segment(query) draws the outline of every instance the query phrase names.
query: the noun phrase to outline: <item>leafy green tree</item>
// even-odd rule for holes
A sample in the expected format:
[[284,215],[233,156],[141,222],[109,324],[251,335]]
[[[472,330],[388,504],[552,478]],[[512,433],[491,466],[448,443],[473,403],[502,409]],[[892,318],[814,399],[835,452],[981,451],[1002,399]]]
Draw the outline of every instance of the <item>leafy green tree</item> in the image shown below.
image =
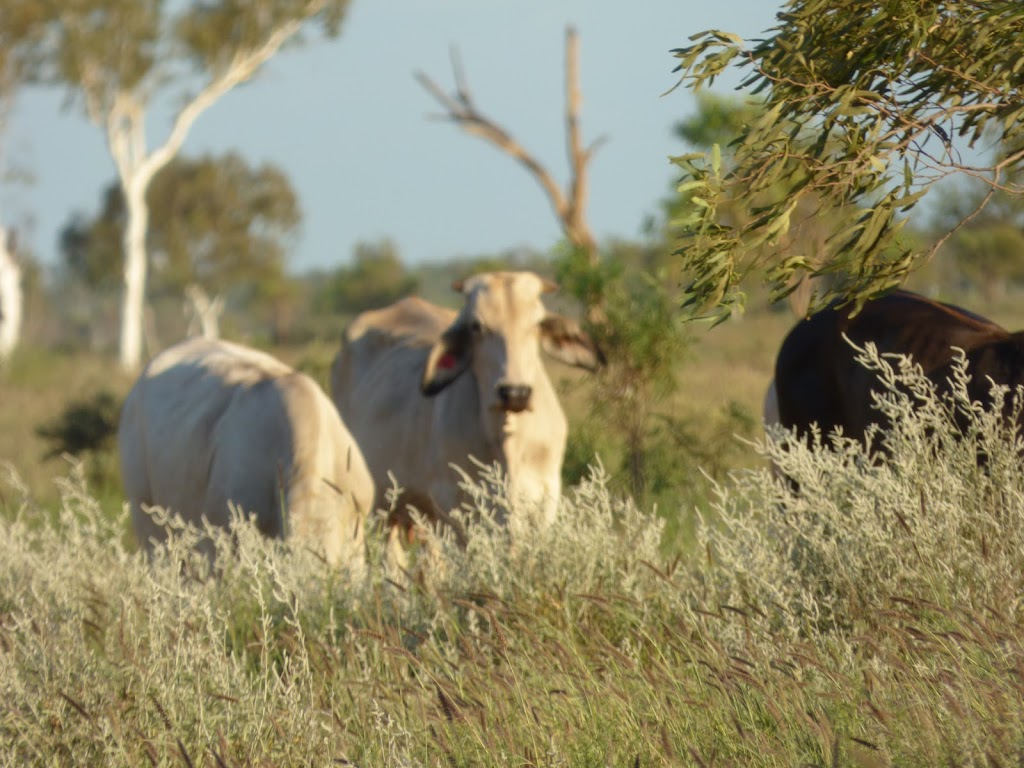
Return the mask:
[[1024,278],[1024,235],[1019,224],[993,216],[987,227],[982,223],[958,232],[948,245],[955,263],[968,280],[978,286],[987,301],[991,303],[1003,297],[1008,284],[1020,284]]
[[[676,123],[673,130],[674,135],[689,147],[703,151],[710,150],[715,146],[726,147],[725,151],[728,156],[728,145],[741,134],[745,126],[759,117],[763,110],[756,102],[720,96],[709,92],[699,92],[697,96],[697,110],[690,116]],[[668,198],[663,204],[665,217],[670,229],[674,222],[684,218],[693,205],[692,199],[695,194],[692,187],[684,185],[682,190]],[[746,214],[747,207],[742,199],[738,200],[722,201],[722,215],[730,220]]]
[[[123,234],[124,278],[120,351],[121,367],[134,370],[141,360],[143,307],[147,272],[146,235],[148,224],[147,191],[155,175],[177,155],[197,118],[231,89],[251,79],[287,42],[295,40],[301,31],[317,22],[329,37],[337,36],[349,0],[200,0],[186,4],[147,0],[4,0],[4,15],[17,21],[22,32],[13,53],[30,68],[35,81],[64,86],[82,103],[89,118],[104,131],[123,194],[126,214]],[[147,137],[147,112],[159,94],[171,92],[180,98],[170,127],[164,138],[151,147]]]
[[121,235],[123,224],[123,198],[120,193],[119,187],[116,183],[103,189],[99,213],[93,219],[80,212],[73,213],[59,233],[58,239],[62,262],[62,276],[75,283],[86,286],[92,290],[105,291],[117,287],[121,282],[120,268],[123,263]]
[[[717,154],[722,171],[727,174],[735,167],[734,144],[746,128],[764,115],[765,109],[757,100],[724,97],[704,91],[697,93],[697,112],[676,124],[674,133],[690,147]],[[834,227],[839,225],[839,218],[833,210],[823,209],[818,195],[807,195],[794,209],[789,230],[780,236],[776,244],[757,246],[751,250],[751,260],[769,263],[771,248],[776,247],[781,251],[806,254],[808,265],[815,270],[822,265],[821,256],[825,241]],[[781,191],[773,185],[754,194],[744,187],[732,187],[724,191],[718,210],[719,222],[737,229],[749,226],[761,208],[778,197]],[[778,284],[771,298],[775,301],[788,295],[792,310],[798,316],[803,316],[813,301],[814,292],[823,290],[828,279],[823,274],[808,280],[809,274],[794,274],[784,283]],[[681,232],[685,235],[695,206],[701,205],[699,190],[688,182],[681,185],[682,190],[671,197],[664,206],[670,240]]]
[[[297,198],[285,174],[273,165],[251,168],[239,155],[231,153],[218,157],[176,158],[155,176],[146,196],[150,214],[146,245],[152,264],[150,292],[179,294],[194,283],[215,294],[244,283],[249,297],[272,293],[284,277],[283,268],[289,240],[302,220]],[[120,184],[114,181],[102,191],[100,212],[91,220],[76,213],[61,232],[60,243],[67,276],[97,289],[117,285],[124,252],[121,234],[127,214]]]
[[[651,270],[664,255],[658,244],[646,247],[617,242],[603,247],[598,265],[591,264],[586,250],[568,247],[555,260],[557,279],[563,290],[586,306],[600,306],[603,312],[599,321],[585,320],[584,325],[606,357],[606,367],[595,376],[589,398],[592,411],[602,413],[601,430],[618,438],[621,443],[621,465],[615,468],[627,480],[622,485],[637,500],[646,503],[648,490],[657,488],[665,476],[651,460],[663,448],[659,425],[664,415],[661,407],[676,390],[679,361],[686,354],[689,341],[675,315],[677,297],[663,274]],[[590,463],[593,459],[592,449],[583,461]]]
[[[988,139],[1009,147],[1024,134],[1023,76],[1018,45],[1024,33],[1024,4],[1003,1],[980,3],[970,0],[788,0],[768,35],[749,48],[733,34],[714,30],[699,34],[693,44],[675,51],[683,84],[697,91],[735,64],[746,73],[741,87],[763,100],[764,114],[745,126],[732,146],[732,165],[724,167],[720,150],[677,158],[694,203],[684,220],[685,232],[678,251],[691,278],[684,304],[692,311],[726,315],[741,299],[736,287],[743,275],[763,267],[776,294],[783,295],[795,274],[834,274],[834,287],[817,299],[818,306],[836,293],[860,301],[900,283],[926,255],[901,236],[907,213],[939,178],[964,170],[1017,196],[1021,186],[1004,182],[1024,160],[1024,150],[972,164],[964,156]],[[837,217],[822,245],[819,264],[790,248],[784,237],[798,220],[832,210]],[[722,205],[742,192],[754,199],[767,195],[742,223],[724,220]]]
[[368,309],[384,306],[416,290],[419,284],[418,280],[408,272],[401,259],[396,245],[388,238],[374,243],[360,242],[355,246],[352,264],[340,267],[330,274],[319,293],[317,304],[319,310],[335,313],[352,314]]

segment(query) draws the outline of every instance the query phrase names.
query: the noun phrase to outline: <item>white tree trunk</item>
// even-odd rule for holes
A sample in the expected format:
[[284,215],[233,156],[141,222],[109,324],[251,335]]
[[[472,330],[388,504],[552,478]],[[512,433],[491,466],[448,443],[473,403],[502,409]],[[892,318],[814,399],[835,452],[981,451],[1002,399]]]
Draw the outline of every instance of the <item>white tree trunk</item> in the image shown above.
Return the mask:
[[147,183],[141,179],[141,174],[136,174],[124,187],[127,220],[123,240],[125,259],[119,359],[122,369],[129,371],[137,370],[141,362],[142,350],[144,303],[147,262],[145,243],[148,221],[148,205],[145,198]]
[[198,333],[204,338],[210,340],[215,340],[219,338],[219,319],[223,311],[224,305],[223,296],[217,295],[212,300],[203,288],[196,284],[189,284],[185,290],[186,300],[185,312],[188,323],[187,334],[192,337]]
[[6,230],[0,225],[0,362],[8,357],[18,345],[20,338],[23,307],[22,280],[22,272],[10,247]]
[[212,74],[211,80],[180,109],[164,142],[149,152],[145,136],[145,114],[149,95],[147,87],[115,91],[112,96],[101,78],[95,80],[87,67],[82,83],[86,98],[86,107],[91,119],[106,129],[109,150],[117,168],[125,199],[127,221],[123,239],[125,261],[120,350],[120,367],[132,373],[141,364],[147,258],[145,241],[148,223],[148,208],[145,195],[153,176],[176,156],[198,116],[234,87],[246,81],[312,18],[324,9],[324,0],[310,0],[295,18],[287,19],[269,33],[267,38],[254,48],[235,52],[226,68]]

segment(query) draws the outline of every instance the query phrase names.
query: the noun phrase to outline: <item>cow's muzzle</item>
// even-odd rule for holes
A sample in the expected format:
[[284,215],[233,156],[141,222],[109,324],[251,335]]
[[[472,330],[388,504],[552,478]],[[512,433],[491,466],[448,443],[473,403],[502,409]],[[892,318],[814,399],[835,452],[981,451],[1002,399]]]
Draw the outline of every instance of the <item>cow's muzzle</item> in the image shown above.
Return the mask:
[[525,385],[518,385],[502,384],[497,387],[497,393],[501,410],[508,412],[522,412],[528,408],[532,392],[532,387]]

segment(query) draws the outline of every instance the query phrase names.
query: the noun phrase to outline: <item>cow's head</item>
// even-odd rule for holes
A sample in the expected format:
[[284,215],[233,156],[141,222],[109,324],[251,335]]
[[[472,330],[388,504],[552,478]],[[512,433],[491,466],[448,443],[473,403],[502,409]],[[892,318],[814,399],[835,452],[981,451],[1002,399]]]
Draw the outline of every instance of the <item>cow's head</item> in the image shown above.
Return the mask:
[[541,300],[542,294],[557,289],[554,284],[530,272],[498,272],[477,275],[452,286],[465,295],[465,304],[456,319],[432,348],[425,367],[421,388],[425,395],[437,394],[471,367],[478,383],[481,405],[490,410],[514,413],[529,409],[535,382],[545,374],[539,353],[540,349],[569,364],[593,370],[602,364],[603,358],[590,338],[573,321],[547,311]]

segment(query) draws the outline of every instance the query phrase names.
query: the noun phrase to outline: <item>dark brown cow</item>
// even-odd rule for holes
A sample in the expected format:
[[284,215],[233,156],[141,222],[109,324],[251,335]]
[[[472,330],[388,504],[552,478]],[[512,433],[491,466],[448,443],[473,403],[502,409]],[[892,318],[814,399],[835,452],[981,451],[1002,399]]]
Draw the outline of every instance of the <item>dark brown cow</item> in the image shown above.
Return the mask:
[[[991,401],[991,381],[1013,387],[1024,383],[1024,332],[1010,333],[993,322],[958,307],[934,301],[907,291],[897,291],[865,304],[861,312],[851,317],[852,305],[838,308],[833,305],[797,324],[784,340],[777,357],[774,386],[778,421],[804,435],[815,422],[826,436],[840,426],[845,436],[862,439],[869,424],[881,424],[882,416],[872,405],[871,391],[880,388],[876,375],[855,361],[855,351],[843,337],[844,333],[858,348],[872,342],[881,354],[896,353],[911,356],[941,391],[947,391],[954,346],[965,350],[971,379],[968,389],[971,399],[988,405]],[[766,414],[772,404],[766,402]]]

